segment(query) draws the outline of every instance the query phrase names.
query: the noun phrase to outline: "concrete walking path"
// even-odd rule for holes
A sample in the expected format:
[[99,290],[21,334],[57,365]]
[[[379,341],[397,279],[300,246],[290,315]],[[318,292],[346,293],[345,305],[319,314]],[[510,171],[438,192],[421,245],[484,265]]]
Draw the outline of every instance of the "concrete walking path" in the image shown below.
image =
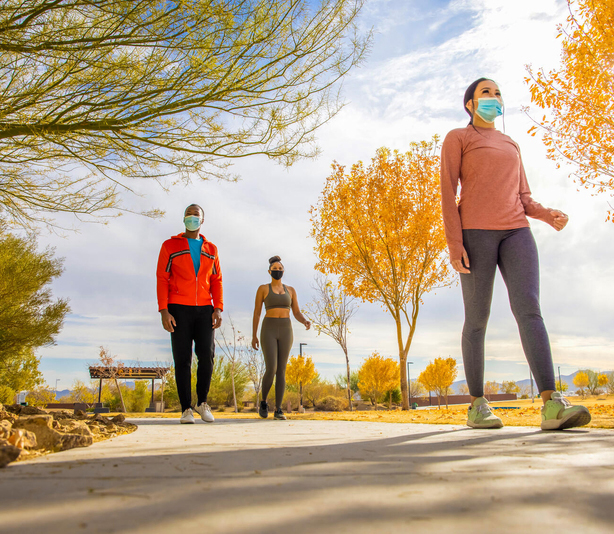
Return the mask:
[[0,471],[0,533],[69,533],[82,532],[256,534],[261,533],[308,534],[323,533],[546,533],[557,532],[605,533],[614,531],[614,430],[578,429],[555,433],[541,432],[538,428],[509,427],[499,430],[474,430],[459,426],[330,421],[221,420],[213,424],[179,425],[176,419],[137,419],[137,432],[94,445],[11,465]]

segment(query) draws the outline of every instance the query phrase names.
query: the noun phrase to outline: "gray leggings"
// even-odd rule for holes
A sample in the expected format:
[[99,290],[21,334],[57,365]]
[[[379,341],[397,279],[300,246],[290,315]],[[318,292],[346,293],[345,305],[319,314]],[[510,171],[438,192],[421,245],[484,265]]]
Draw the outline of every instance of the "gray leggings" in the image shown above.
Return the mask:
[[510,305],[518,326],[524,352],[540,392],[555,389],[554,371],[548,335],[541,314],[539,302],[539,268],[537,248],[529,227],[510,230],[481,230],[475,229],[463,230],[463,243],[469,258],[471,274],[460,274],[465,313],[465,321],[462,336],[462,351],[466,378],[470,393],[473,397],[482,397],[484,380],[484,340],[489,316],[496,270],[498,266],[508,290]]
[[293,332],[290,318],[279,318],[265,317],[262,324],[260,340],[266,368],[262,382],[262,399],[265,401],[275,378],[275,401],[277,409],[281,408],[286,384],[285,374],[288,360],[293,341]]

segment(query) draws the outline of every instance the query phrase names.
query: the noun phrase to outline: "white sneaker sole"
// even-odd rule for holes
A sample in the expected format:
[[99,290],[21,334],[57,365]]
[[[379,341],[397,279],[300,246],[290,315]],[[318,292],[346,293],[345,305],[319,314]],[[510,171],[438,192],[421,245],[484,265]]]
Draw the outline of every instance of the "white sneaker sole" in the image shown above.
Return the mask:
[[490,423],[483,423],[481,424],[475,423],[469,420],[467,420],[467,426],[478,429],[498,429],[503,427],[504,426],[502,422],[503,421],[499,421]]
[[196,413],[198,413],[200,417],[204,422],[211,423],[215,421],[214,416],[213,418],[212,414],[208,414],[211,419],[207,419],[205,418],[206,416],[202,414],[196,409],[195,408]]
[[180,423],[183,424],[193,424],[196,422],[193,420],[181,420],[180,418]]
[[542,421],[541,426],[541,430],[561,430],[569,428],[584,426],[591,421],[591,416],[589,411],[585,408],[584,410],[580,410],[570,414],[562,419],[554,419]]

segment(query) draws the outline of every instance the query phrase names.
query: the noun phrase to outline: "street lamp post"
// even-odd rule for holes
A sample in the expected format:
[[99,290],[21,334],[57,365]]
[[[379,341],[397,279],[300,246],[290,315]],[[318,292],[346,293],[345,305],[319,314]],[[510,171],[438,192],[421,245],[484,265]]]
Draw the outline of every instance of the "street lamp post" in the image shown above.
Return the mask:
[[299,343],[299,350],[301,358],[302,356],[302,347],[303,345],[307,345],[307,343]]
[[560,370],[560,366],[558,366],[559,384],[559,390],[561,393],[563,392],[561,378]]
[[409,409],[411,409],[411,386],[410,369],[410,365],[414,363],[414,362],[407,361],[407,377],[408,375],[407,381],[409,404]]

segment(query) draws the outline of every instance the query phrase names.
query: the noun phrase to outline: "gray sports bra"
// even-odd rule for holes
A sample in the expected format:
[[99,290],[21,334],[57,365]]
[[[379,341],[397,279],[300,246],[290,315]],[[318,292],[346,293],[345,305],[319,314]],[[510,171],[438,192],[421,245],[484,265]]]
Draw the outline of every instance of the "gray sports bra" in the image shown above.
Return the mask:
[[269,291],[267,295],[264,300],[265,309],[268,310],[274,308],[283,308],[290,309],[292,302],[292,298],[285,285],[283,286],[285,293],[279,294],[274,293],[271,284],[269,284]]

